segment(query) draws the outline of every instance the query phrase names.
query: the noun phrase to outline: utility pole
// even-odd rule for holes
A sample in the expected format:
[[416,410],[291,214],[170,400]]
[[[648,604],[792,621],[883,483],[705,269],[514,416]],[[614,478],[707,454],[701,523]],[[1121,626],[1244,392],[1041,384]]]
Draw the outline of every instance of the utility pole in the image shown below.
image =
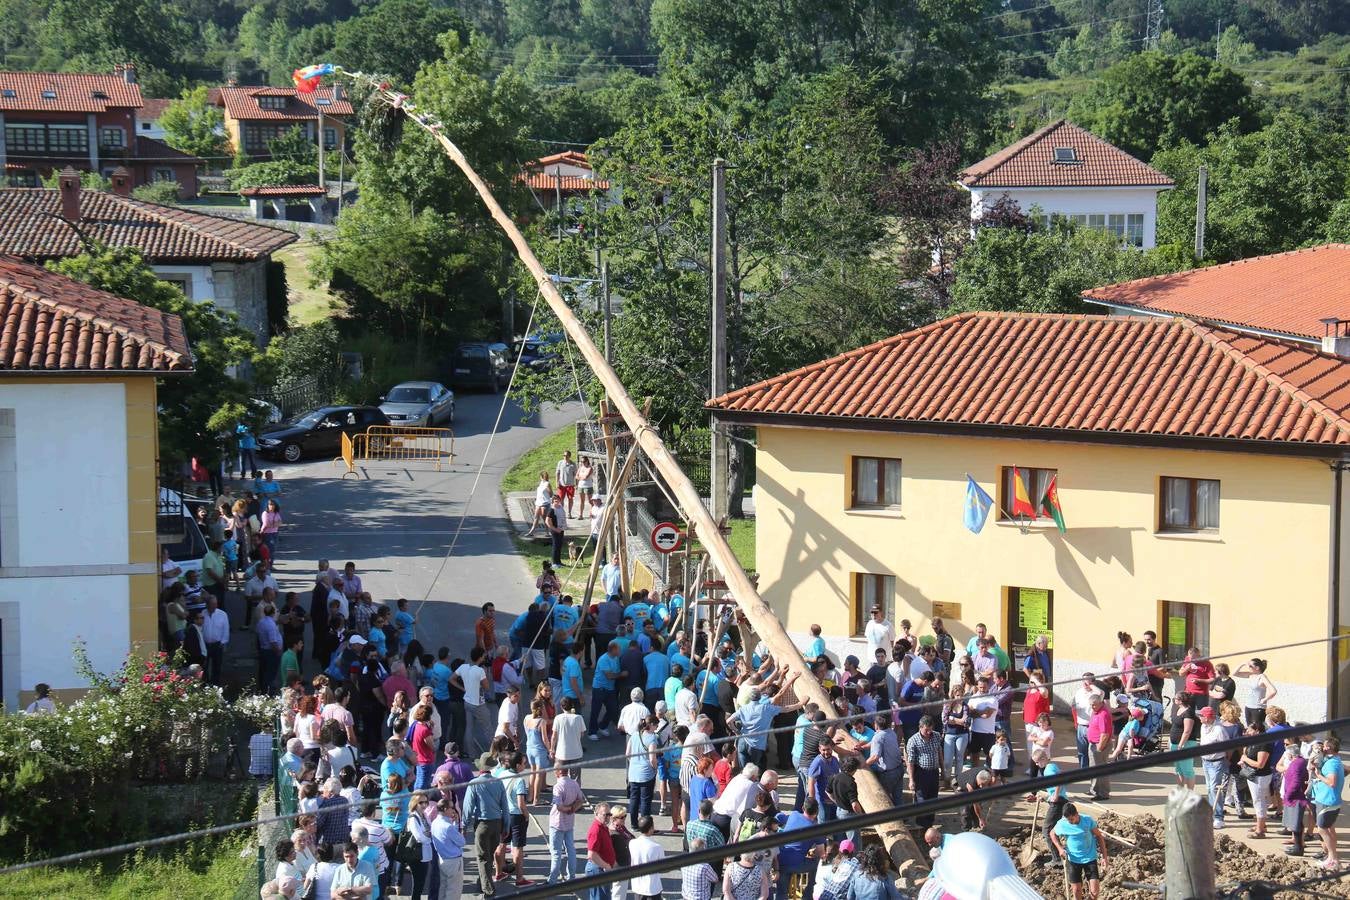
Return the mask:
[[603,351],[606,362],[612,363],[611,310],[608,261],[603,261],[600,266],[601,296],[601,303],[603,319]]
[[1146,49],[1157,49],[1160,39],[1164,14],[1163,0],[1145,0],[1148,4],[1147,11],[1145,40],[1144,45]]
[[1188,900],[1215,896],[1215,869],[1211,807],[1205,795],[1175,787],[1165,802],[1165,897]]
[[318,113],[318,134],[317,138],[318,154],[318,176],[319,186],[326,189],[325,174],[324,135],[324,130],[322,109],[318,107],[316,102],[316,109]]
[[[711,264],[712,294],[710,332],[711,338],[711,397],[718,397],[727,392],[727,311],[726,294],[727,264],[726,260],[727,224],[725,179],[726,161],[718,157],[712,163],[712,195]],[[710,511],[713,521],[720,521],[727,514],[728,494],[728,449],[726,436],[719,431],[715,417],[711,420]]]
[[1198,171],[1194,252],[1195,258],[1200,261],[1204,256],[1205,235],[1207,210],[1207,169],[1206,165],[1200,165]]

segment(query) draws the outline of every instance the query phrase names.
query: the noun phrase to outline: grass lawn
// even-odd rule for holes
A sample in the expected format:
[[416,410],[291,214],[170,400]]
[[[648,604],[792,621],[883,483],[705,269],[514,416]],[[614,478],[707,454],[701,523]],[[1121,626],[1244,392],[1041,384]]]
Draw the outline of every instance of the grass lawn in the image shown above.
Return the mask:
[[294,325],[306,325],[326,319],[343,309],[342,301],[330,294],[324,286],[310,286],[310,265],[321,251],[319,244],[307,237],[301,236],[300,240],[274,253],[273,258],[285,265],[288,291],[290,296],[289,315]]
[[[564,557],[564,565],[554,568],[562,583],[563,593],[573,593],[579,605],[588,574],[592,554],[589,549],[574,572],[571,565]],[[518,536],[513,536],[519,555],[523,558],[533,575],[538,576],[542,570],[542,562],[551,559],[551,545],[548,541],[537,543],[529,539],[522,538]]]
[[729,519],[731,531],[728,540],[732,550],[743,568],[748,572],[755,572],[756,554],[755,535],[756,519]]
[[564,451],[571,450],[575,456],[577,451],[574,426],[569,425],[543,440],[533,448],[525,453],[503,477],[500,489],[503,494],[521,491],[533,491],[539,480],[539,471],[548,471],[551,479],[557,462],[561,458]]
[[204,897],[243,900],[257,897],[256,854],[240,857],[246,843],[236,839],[208,842],[171,857],[147,856],[126,857],[121,862],[29,870],[0,878],[0,898],[100,898],[104,900],[176,900],[183,897]]

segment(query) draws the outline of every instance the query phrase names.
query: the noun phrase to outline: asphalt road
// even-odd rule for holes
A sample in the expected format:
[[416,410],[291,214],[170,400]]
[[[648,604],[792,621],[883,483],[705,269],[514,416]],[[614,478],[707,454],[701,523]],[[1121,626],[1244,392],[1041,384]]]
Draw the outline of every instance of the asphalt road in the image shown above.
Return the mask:
[[[341,478],[343,469],[325,458],[296,464],[271,463],[283,487],[281,502],[285,521],[279,542],[277,579],[282,590],[311,591],[318,559],[326,558],[340,571],[346,561],[355,562],[364,586],[378,602],[407,597],[418,619],[417,636],[432,651],[441,644],[466,647],[482,603],[491,600],[503,616],[522,612],[534,594],[533,577],[514,550],[499,491],[500,478],[521,455],[550,433],[586,415],[578,401],[527,416],[514,402],[508,403],[499,429],[488,448],[501,397],[484,393],[457,396],[454,463],[436,471],[433,462],[359,462],[357,474]],[[463,516],[463,524],[452,553],[446,555]]]

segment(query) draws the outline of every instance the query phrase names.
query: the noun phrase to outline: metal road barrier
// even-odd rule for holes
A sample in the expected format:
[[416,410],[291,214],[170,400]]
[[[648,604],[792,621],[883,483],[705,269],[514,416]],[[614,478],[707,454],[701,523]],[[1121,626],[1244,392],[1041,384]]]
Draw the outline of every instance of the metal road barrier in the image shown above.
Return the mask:
[[343,434],[340,456],[334,460],[334,466],[341,462],[346,468],[344,475],[355,474],[356,461],[372,460],[379,461],[433,461],[438,472],[443,461],[454,462],[454,436],[451,429],[395,426],[371,426],[365,432],[351,436]]

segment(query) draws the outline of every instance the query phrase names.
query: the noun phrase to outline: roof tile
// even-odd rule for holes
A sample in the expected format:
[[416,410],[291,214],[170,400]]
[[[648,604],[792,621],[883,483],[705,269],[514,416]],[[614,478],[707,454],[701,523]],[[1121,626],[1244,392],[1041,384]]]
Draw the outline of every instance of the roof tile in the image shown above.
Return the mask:
[[0,256],[0,371],[129,372],[187,372],[193,369],[184,326],[178,317],[93,288],[78,281],[8,257]]
[[[1171,187],[1174,183],[1172,179],[1120,149],[1067,120],[1057,120],[963,170],[958,176],[958,182],[970,188],[1058,187],[1109,187],[1132,186]],[[1070,163],[1054,162],[1055,148],[1072,148],[1078,161]]]
[[[225,87],[219,89],[219,101],[229,117],[238,120],[282,120],[307,121],[315,119],[321,110],[325,116],[351,116],[355,112],[349,99],[333,99],[334,87],[319,87],[313,94],[301,95],[293,88],[255,87]],[[284,109],[267,109],[259,106],[258,96],[278,96],[288,98]],[[321,99],[332,101],[329,105],[315,105]]]
[[[127,82],[121,75],[29,72],[0,72],[0,111],[102,112],[110,108],[141,108],[143,101],[139,85]],[[54,92],[55,98],[43,98],[43,92]],[[15,97],[3,96],[6,90],[15,92]]]
[[1104,286],[1084,292],[1084,299],[1108,305],[1138,308],[1165,314],[1182,315],[1211,322],[1315,339],[1324,333],[1323,318],[1350,320],[1350,244],[1327,244],[1310,248]]
[[1350,446],[1350,362],[1296,342],[1258,336],[1183,319],[971,312],[956,316],[714,398],[709,407],[729,415],[831,419],[884,420],[909,424],[966,425],[1081,433],[1191,436],[1210,439]]
[[[78,228],[91,238],[112,246],[135,248],[151,260],[239,261],[258,259],[298,239],[294,233],[244,220],[210,215],[181,208],[150,203],[106,192],[83,190],[80,195],[81,215]],[[0,190],[0,253],[32,259],[50,259],[81,254],[81,239],[75,230],[53,216],[61,211],[60,193],[54,189],[15,188]]]

